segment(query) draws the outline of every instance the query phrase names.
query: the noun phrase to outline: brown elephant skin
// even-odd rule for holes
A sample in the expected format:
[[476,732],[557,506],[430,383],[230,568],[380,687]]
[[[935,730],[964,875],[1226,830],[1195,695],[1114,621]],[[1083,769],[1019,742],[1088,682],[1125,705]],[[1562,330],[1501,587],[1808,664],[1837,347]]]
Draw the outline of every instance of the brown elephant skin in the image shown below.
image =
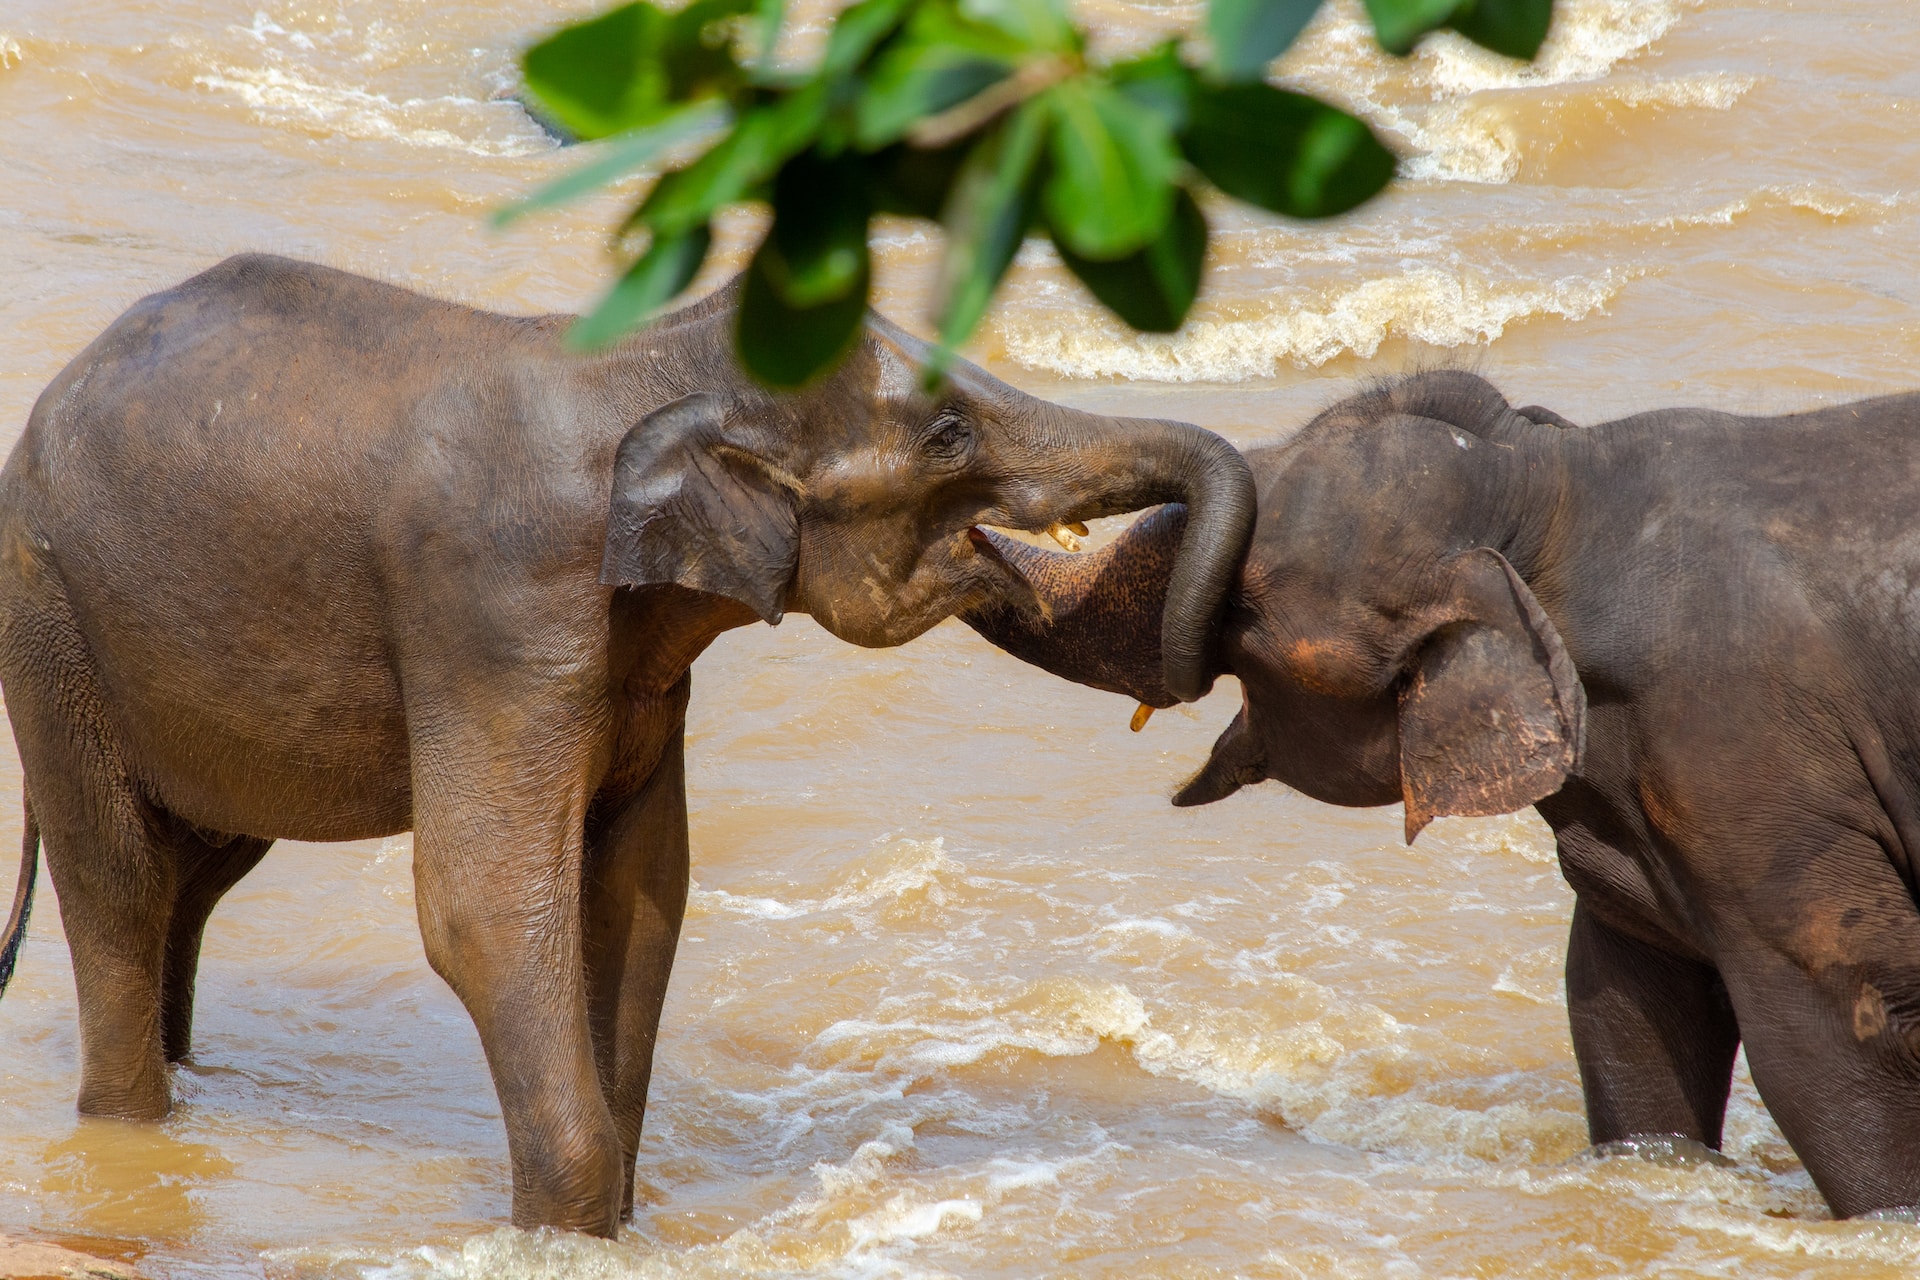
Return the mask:
[[1206,514],[1181,561],[1166,631],[1188,637],[1164,678],[1198,697],[1210,633],[1252,520],[1252,486],[1241,458],[1214,435],[1181,424],[1097,417],[1036,401],[963,364],[937,399],[920,389],[921,343],[876,316],[842,369],[789,398],[760,391],[733,361],[733,285],[595,356],[570,354],[560,341],[570,318],[491,315],[315,265],[245,255],[135,305],[73,361],[42,394],[0,480],[0,677],[27,781],[28,819],[21,892],[0,951],[0,984],[18,951],[41,838],[73,954],[82,1042],[81,1111],[151,1119],[170,1110],[169,1063],[189,1054],[195,969],[207,914],[278,838],[341,841],[413,830],[418,915],[428,958],[472,1014],[500,1097],[511,1154],[514,1222],[611,1234],[630,1200],[656,1031],[689,883],[682,740],[691,662],[724,629],[801,610],[857,645],[899,645],[964,606],[1031,597],[974,525],[1035,529],[1178,499]]
[[[1581,429],[1543,408],[1513,409],[1490,384],[1464,372],[1432,372],[1387,383],[1330,407],[1285,444],[1251,452],[1260,512],[1211,663],[1241,680],[1243,706],[1175,805],[1206,804],[1267,778],[1340,806],[1405,805],[1408,841],[1435,815],[1497,814],[1533,804],[1555,833],[1563,874],[1576,893],[1567,966],[1568,1010],[1594,1144],[1667,1134],[1718,1148],[1736,1049],[1742,1044],[1766,1104],[1837,1215],[1910,1215],[1920,1202],[1920,804],[1920,393],[1768,418],[1677,408]],[[1185,515],[1172,507],[1145,518],[1102,552],[1073,560],[996,540],[1049,604],[1051,616],[989,603],[966,616],[989,639],[1054,673],[1165,706],[1174,700],[1155,678],[1152,621]]]

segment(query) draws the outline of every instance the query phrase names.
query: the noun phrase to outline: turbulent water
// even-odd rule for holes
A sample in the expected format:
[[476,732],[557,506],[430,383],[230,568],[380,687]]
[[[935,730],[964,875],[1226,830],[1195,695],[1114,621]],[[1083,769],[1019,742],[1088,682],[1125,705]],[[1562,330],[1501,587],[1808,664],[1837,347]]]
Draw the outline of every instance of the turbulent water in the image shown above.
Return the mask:
[[[215,914],[202,967],[195,1059],[175,1079],[181,1108],[159,1126],[79,1120],[73,987],[50,886],[0,1017],[0,1233],[81,1242],[159,1277],[1086,1276],[1902,1276],[1920,1269],[1920,1228],[1832,1222],[1741,1071],[1728,1129],[1731,1167],[1588,1157],[1559,979],[1570,899],[1537,818],[1439,822],[1407,850],[1396,811],[1336,811],[1269,784],[1197,812],[1164,803],[1236,705],[1232,687],[1129,735],[1129,704],[1027,670],[952,623],[897,652],[854,651],[798,618],[728,634],[697,666],[689,736],[695,888],[658,1054],[634,1223],[615,1244],[509,1232],[505,1139],[473,1029],[424,960],[413,917],[409,842],[279,847]],[[1457,362],[1583,422],[1676,402],[1781,411],[1920,384],[1920,8],[1906,0],[1565,0],[1540,62],[1521,68],[1446,39],[1399,63],[1371,48],[1353,2],[1328,10],[1277,72],[1361,111],[1406,159],[1393,194],[1334,226],[1283,224],[1223,208],[1204,300],[1181,335],[1134,337],[1100,316],[1044,249],[1029,248],[975,354],[1017,385],[1088,407],[1187,417],[1249,444],[1278,439],[1366,375]],[[0,0],[0,433],[17,433],[40,386],[129,302],[240,249],[275,249],[505,310],[584,307],[605,278],[605,201],[492,235],[485,213],[570,163],[510,101],[514,49],[574,10],[557,0]],[[885,227],[881,306],[917,324],[938,242],[910,223]],[[1111,49],[1143,45],[1192,21],[1195,5],[1093,0],[1081,9]],[[0,881],[11,885],[20,775],[8,749],[0,775]],[[737,265],[758,223],[732,217],[709,283]],[[824,24],[810,11],[795,56]]]

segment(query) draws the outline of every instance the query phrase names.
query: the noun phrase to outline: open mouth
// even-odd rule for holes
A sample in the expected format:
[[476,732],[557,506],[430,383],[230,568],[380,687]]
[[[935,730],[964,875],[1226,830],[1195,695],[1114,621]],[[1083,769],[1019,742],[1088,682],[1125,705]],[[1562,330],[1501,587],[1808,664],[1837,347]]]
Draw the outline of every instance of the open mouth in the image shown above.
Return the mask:
[[[1055,521],[1039,530],[1014,529],[991,526],[993,533],[1010,537],[1022,534],[1040,534],[1050,538],[1068,553],[1077,553],[1082,550],[1081,539],[1088,536],[1089,530],[1087,525],[1080,521]],[[982,526],[970,526],[966,534],[976,546],[983,547],[988,545],[988,535]]]

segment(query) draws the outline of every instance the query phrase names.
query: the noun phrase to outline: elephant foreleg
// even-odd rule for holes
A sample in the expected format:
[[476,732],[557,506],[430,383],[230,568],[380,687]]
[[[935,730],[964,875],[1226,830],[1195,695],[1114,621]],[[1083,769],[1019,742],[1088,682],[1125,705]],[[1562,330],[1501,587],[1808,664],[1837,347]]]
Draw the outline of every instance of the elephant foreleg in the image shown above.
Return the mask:
[[595,744],[582,731],[578,712],[538,689],[513,691],[497,679],[470,714],[440,714],[414,731],[415,874],[419,919],[429,962],[459,996],[475,1023],[499,1096],[513,1171],[513,1223],[522,1227],[550,1226],[609,1236],[616,1230],[622,1182],[621,1146],[598,1079],[588,1021],[581,933],[582,846]]
[[583,904],[590,1016],[601,1083],[622,1144],[624,1176],[621,1215],[630,1216],[633,1205],[635,1169],[659,1021],[682,922],[689,882],[689,857],[681,732],[675,728],[644,788],[590,823],[586,895]]
[[1608,928],[1582,903],[1576,900],[1566,966],[1567,996],[1574,1045],[1585,1097],[1591,1142],[1598,1144],[1643,1135],[1679,1135],[1718,1149],[1740,1030],[1725,988],[1713,967],[1681,958]]

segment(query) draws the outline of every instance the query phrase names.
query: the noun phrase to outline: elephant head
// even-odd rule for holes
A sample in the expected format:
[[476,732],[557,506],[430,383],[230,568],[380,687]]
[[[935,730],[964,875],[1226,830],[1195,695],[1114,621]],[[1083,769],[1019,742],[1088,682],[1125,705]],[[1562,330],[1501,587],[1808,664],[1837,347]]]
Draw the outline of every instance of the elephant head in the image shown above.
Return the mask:
[[846,363],[815,387],[785,397],[762,390],[731,364],[730,289],[635,339],[672,370],[684,393],[647,415],[619,445],[601,581],[612,586],[675,584],[735,600],[769,623],[789,610],[806,611],[841,639],[867,646],[899,645],[962,609],[1001,606],[1032,613],[1039,605],[1031,584],[1012,568],[982,524],[1036,531],[1167,502],[1182,503],[1191,514],[1161,589],[1165,661],[1158,677],[1175,698],[1196,699],[1211,686],[1205,663],[1221,601],[1253,524],[1252,482],[1240,454],[1212,433],[1179,423],[1088,414],[1027,396],[962,361],[936,395],[921,386],[925,344],[875,315]]
[[[1409,843],[1433,816],[1503,814],[1549,796],[1580,766],[1586,696],[1559,633],[1527,582],[1494,544],[1508,542],[1520,471],[1532,461],[1500,438],[1520,423],[1557,421],[1543,411],[1514,412],[1492,387],[1469,374],[1423,374],[1350,399],[1321,414],[1287,445],[1249,454],[1260,498],[1256,529],[1229,594],[1218,643],[1205,654],[1203,684],[1226,671],[1240,678],[1244,702],[1204,766],[1172,799],[1180,807],[1210,803],[1262,779],[1278,779],[1322,801],[1353,807],[1404,802]],[[1143,519],[1101,552],[1069,558],[996,537],[995,546],[1033,585],[1044,607],[1032,612],[995,604],[963,615],[974,628],[1008,652],[1068,679],[1165,707],[1177,697],[1158,677],[1160,636],[1153,625],[1188,516],[1170,506]]]

